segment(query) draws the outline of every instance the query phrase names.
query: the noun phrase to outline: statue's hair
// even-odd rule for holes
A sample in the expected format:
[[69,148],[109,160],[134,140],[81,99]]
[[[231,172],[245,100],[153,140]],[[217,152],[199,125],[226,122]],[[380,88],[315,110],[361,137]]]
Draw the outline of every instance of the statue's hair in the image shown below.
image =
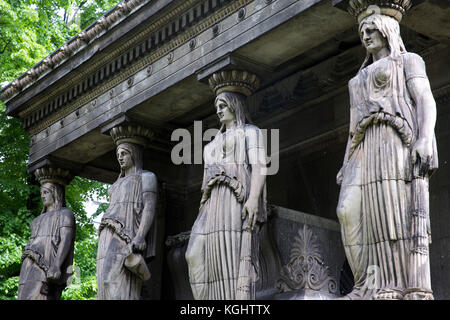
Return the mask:
[[[143,149],[140,145],[132,143],[126,142],[119,144],[116,149],[116,153],[119,148],[120,148],[124,149],[130,153],[132,158],[135,170],[135,173],[141,172],[143,168]],[[125,176],[125,172],[121,169],[119,177],[120,178]]]
[[[41,189],[47,189],[52,194],[54,203],[54,209],[59,210],[66,205],[65,200],[65,190],[64,186],[54,182],[45,182],[45,183],[41,185]],[[44,206],[42,211],[41,213],[47,212],[47,208]]]
[[[215,106],[219,99],[223,99],[234,113],[236,117],[237,127],[243,127],[249,118],[246,114],[246,103],[245,96],[239,93],[231,92],[222,92],[216,97],[215,102]],[[225,131],[225,125],[223,124],[220,129],[220,133]]]
[[[396,59],[400,59],[401,54],[406,52],[404,44],[400,34],[400,29],[398,21],[393,18],[389,16],[377,13],[369,16],[362,20],[360,24],[358,30],[360,34],[362,26],[367,23],[373,23],[381,34],[387,41],[388,47],[390,52],[390,56]],[[373,62],[372,56],[368,51],[366,57],[360,69],[362,69],[369,65]]]

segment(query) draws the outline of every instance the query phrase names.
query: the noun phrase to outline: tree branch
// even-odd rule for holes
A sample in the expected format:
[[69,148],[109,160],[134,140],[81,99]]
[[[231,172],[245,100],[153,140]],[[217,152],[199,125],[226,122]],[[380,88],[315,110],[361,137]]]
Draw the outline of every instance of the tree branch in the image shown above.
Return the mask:
[[4,46],[2,50],[0,50],[0,54],[2,54],[6,51],[7,47],[11,42],[11,40],[9,40]]
[[76,9],[72,16],[72,21],[73,21],[78,13],[78,11],[88,2],[86,1],[82,1]]

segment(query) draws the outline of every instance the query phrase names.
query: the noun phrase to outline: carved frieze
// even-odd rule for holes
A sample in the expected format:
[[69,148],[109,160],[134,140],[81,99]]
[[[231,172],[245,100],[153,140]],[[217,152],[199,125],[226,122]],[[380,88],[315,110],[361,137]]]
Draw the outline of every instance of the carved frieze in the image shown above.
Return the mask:
[[[92,99],[129,78],[138,71],[147,67],[160,58],[165,56],[169,57],[174,49],[190,41],[206,29],[216,26],[222,20],[252,1],[251,0],[225,1],[190,0],[184,2],[178,7],[154,23],[135,37],[122,45],[99,61],[95,62],[84,72],[70,79],[62,91],[56,91],[37,101],[18,115],[24,120],[24,126],[31,134],[35,134],[68,114],[73,112]],[[102,17],[96,24],[98,28],[108,23]],[[90,35],[80,34],[77,39],[85,41]],[[71,42],[66,45],[69,51]],[[21,88],[18,83],[16,88]],[[105,65],[104,61],[109,61]]]
[[16,80],[15,86],[8,86],[1,92],[0,97],[1,100],[7,100],[15,94],[23,89],[55,66],[63,61],[73,53],[89,43],[93,39],[115,22],[129,14],[136,7],[148,1],[149,0],[126,0],[110,11],[96,23],[76,36],[70,41],[47,57],[41,62]]

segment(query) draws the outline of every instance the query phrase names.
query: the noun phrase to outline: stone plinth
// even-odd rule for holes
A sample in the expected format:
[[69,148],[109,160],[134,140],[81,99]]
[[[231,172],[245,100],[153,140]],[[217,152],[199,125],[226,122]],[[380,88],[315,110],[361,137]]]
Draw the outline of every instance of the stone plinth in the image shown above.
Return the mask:
[[[257,299],[272,300],[326,300],[333,299],[339,296],[339,280],[341,269],[345,260],[345,255],[341,244],[339,224],[335,221],[293,210],[275,206],[270,206],[271,212],[267,225],[260,233],[260,270],[256,296]],[[166,238],[167,260],[169,270],[170,286],[173,290],[175,299],[192,299],[192,293],[190,289],[187,265],[184,257],[189,239],[190,232],[188,231]]]

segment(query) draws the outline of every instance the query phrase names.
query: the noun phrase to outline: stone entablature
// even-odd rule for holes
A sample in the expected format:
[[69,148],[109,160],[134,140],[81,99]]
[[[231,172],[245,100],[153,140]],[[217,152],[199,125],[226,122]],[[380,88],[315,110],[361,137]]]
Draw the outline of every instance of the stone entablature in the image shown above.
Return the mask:
[[[29,70],[1,90],[0,98],[6,101],[14,97],[14,96],[34,83],[41,77],[61,65],[77,52],[86,48],[89,43],[101,36],[106,32],[132,14],[151,1],[147,0],[127,0],[120,3],[91,25],[55,51]],[[162,44],[192,26],[211,13],[216,11],[231,0],[190,0],[188,1],[177,1],[183,4],[172,11],[162,19],[152,24],[150,28],[146,30],[146,33],[152,33],[149,39],[137,47],[132,48],[127,54],[132,58],[133,54],[138,54],[139,50],[146,51]],[[169,3],[174,1],[165,1]],[[178,13],[184,10],[181,14]]]
[[[57,90],[39,100],[33,102],[18,114],[24,121],[24,127],[32,134],[39,132],[50,125],[58,121],[61,117],[77,109],[83,104],[99,94],[99,87],[103,88],[101,92],[112,88],[119,83],[125,81],[131,86],[133,82],[133,74],[145,67],[150,76],[152,72],[151,63],[166,55],[169,64],[173,58],[173,50],[188,42],[199,33],[219,22],[225,17],[250,2],[250,0],[228,1],[189,0],[175,2],[178,6],[162,17],[153,22],[129,40],[91,65],[84,71],[72,77]],[[70,59],[72,43],[78,43],[87,44],[98,36],[102,35],[102,27],[107,25],[108,18],[103,17],[96,23],[97,29],[82,32],[76,39],[62,47],[64,60],[60,61],[58,65]],[[50,63],[43,63],[51,66],[41,73],[45,74],[55,67]],[[30,72],[39,74],[34,67]],[[45,59],[52,61],[54,55]],[[133,0],[128,0],[124,5]],[[93,31],[98,30],[98,35]],[[43,68],[38,66],[38,70]]]
[[[29,166],[33,166],[44,157],[55,152],[73,141],[95,130],[120,114],[129,112],[142,114],[144,112],[145,121],[164,123],[183,114],[196,106],[207,102],[212,96],[203,83],[195,83],[194,75],[210,64],[256,39],[314,5],[320,2],[320,10],[336,10],[317,0],[305,3],[297,1],[273,1],[269,4],[265,1],[234,1],[222,9],[215,12],[203,22],[180,35],[181,39],[186,39],[185,43],[179,43],[176,37],[147,57],[140,58],[134,65],[121,71],[116,77],[104,82],[85,95],[75,100],[46,119],[40,122],[39,127],[29,128],[32,141]],[[182,81],[189,82],[189,86],[195,86],[195,92],[189,89],[183,96],[184,101],[183,106],[174,106],[168,97],[162,98],[166,89],[171,89]],[[153,101],[144,107],[134,108],[150,99]],[[7,106],[12,108],[18,105],[16,101],[11,101]],[[168,50],[169,45],[179,45],[174,50]],[[172,107],[168,108],[161,107],[163,103]],[[91,159],[83,158],[83,164]],[[17,99],[24,99],[25,94]],[[347,28],[344,22],[342,29]],[[89,62],[94,63],[95,57]],[[191,40],[195,38],[194,45]],[[328,27],[334,29],[333,25]]]
[[93,24],[81,32],[72,39],[55,51],[29,70],[1,90],[0,98],[5,101],[8,100],[36,81],[42,76],[56,67],[61,64],[76,52],[85,48],[90,41],[99,36],[102,32],[107,30],[125,17],[141,5],[150,1],[144,0],[128,0],[119,4],[98,20]]

